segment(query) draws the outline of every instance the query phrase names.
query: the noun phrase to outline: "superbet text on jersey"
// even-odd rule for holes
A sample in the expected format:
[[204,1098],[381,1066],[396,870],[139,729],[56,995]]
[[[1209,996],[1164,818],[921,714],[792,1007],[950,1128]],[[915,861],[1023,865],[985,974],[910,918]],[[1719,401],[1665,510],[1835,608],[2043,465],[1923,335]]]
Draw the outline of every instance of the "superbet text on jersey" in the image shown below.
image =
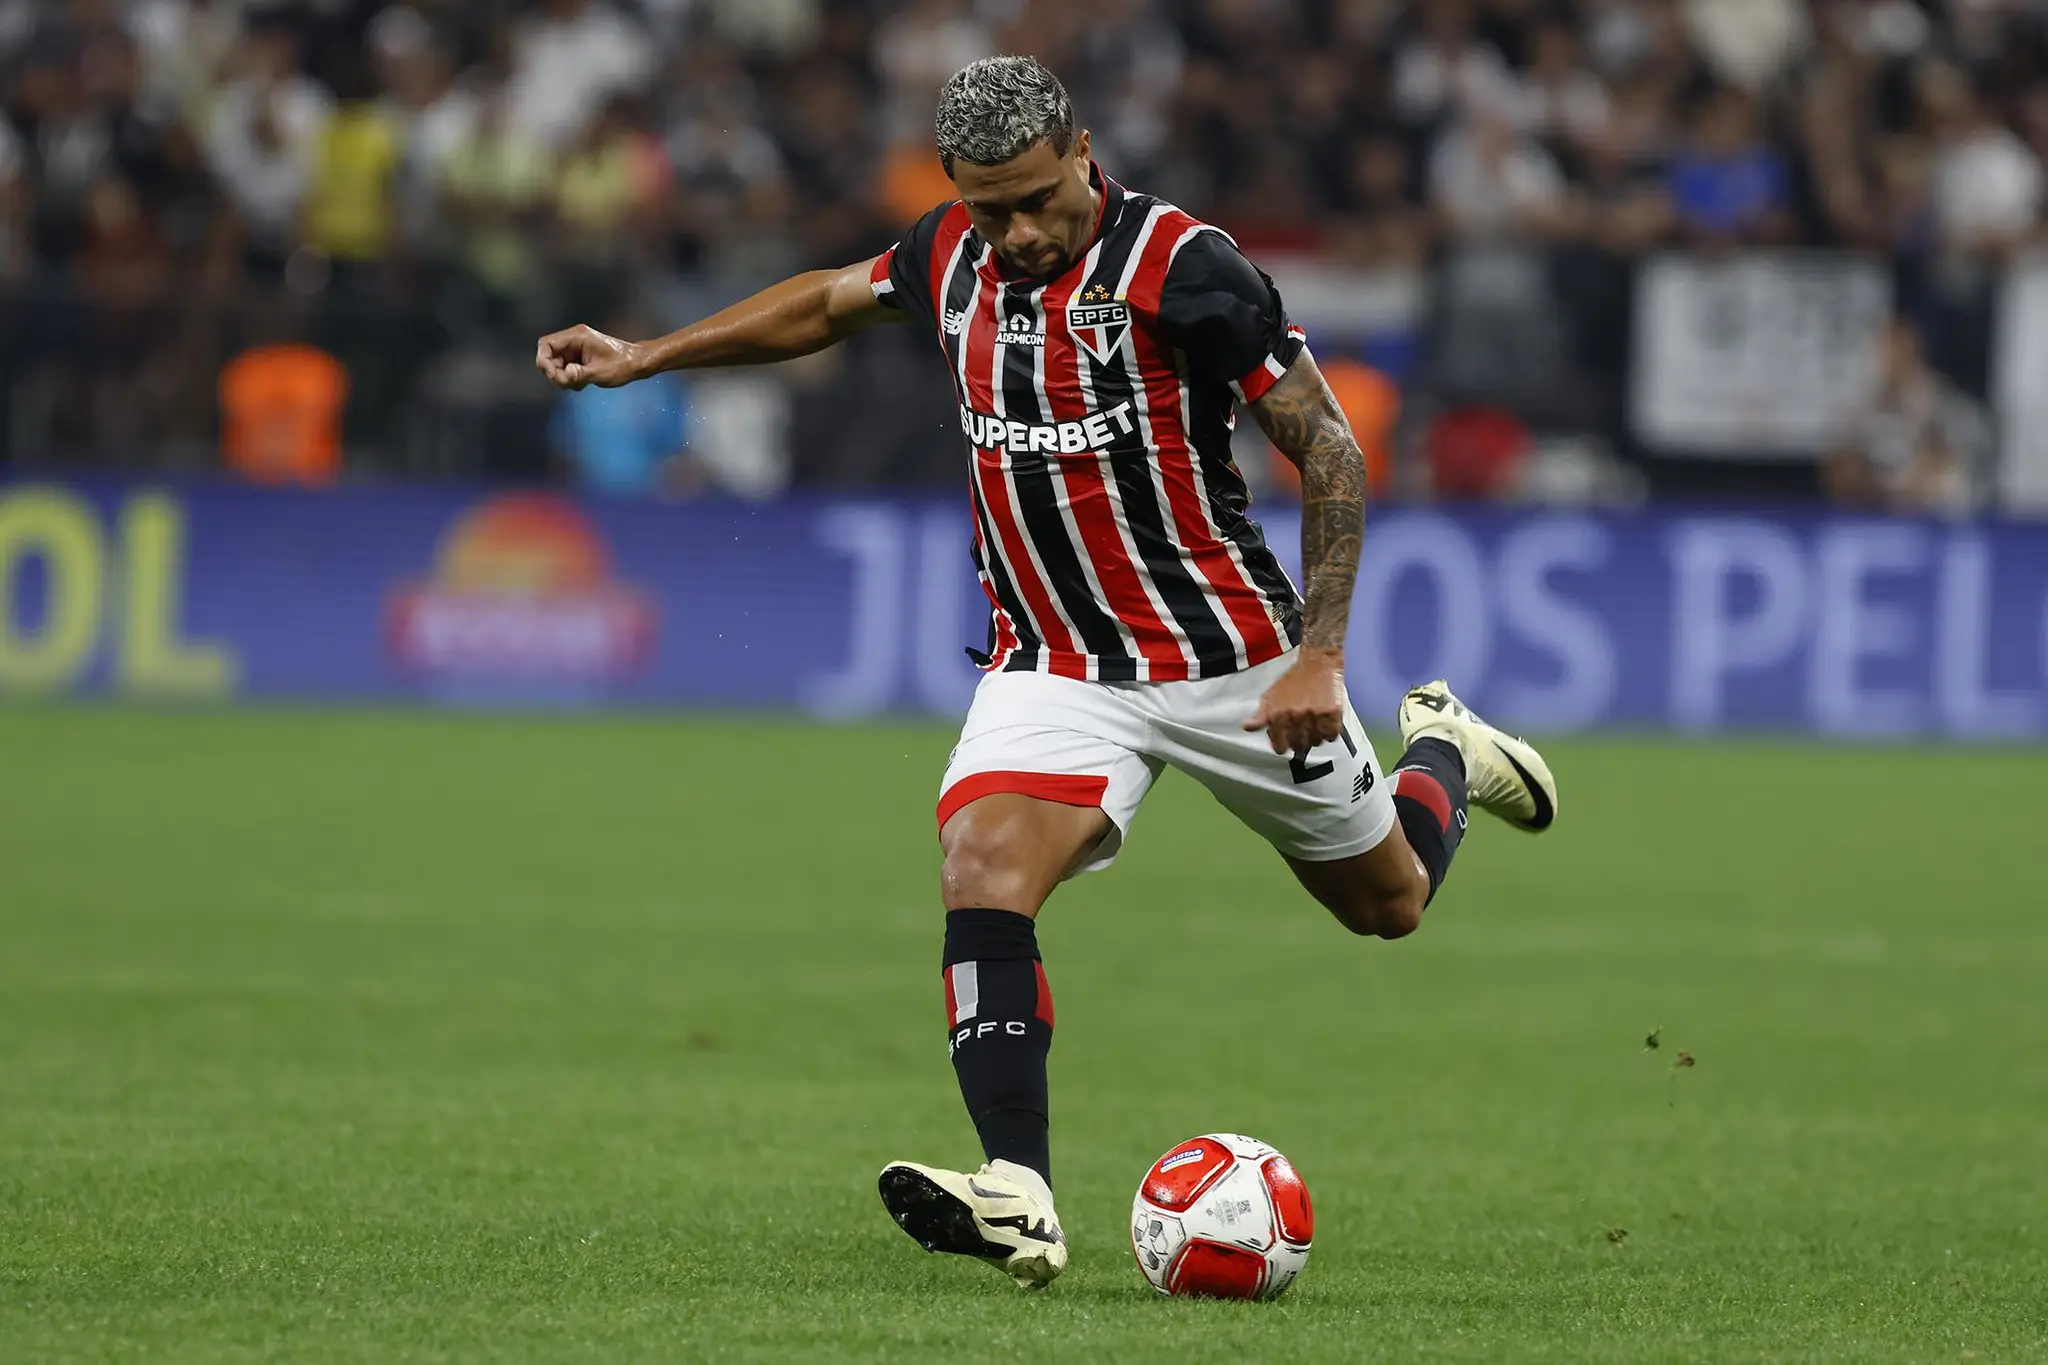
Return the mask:
[[1065,273],[1049,281],[1011,277],[956,201],[933,210],[877,262],[870,282],[877,298],[929,323],[950,363],[972,464],[976,566],[993,609],[991,669],[1045,672],[1081,680],[1165,682],[1222,676],[1277,658],[1300,641],[1298,594],[1247,514],[1248,492],[1229,450],[1234,398],[1253,402],[1284,374],[1304,345],[1273,286],[1224,233],[1155,198],[1127,191],[1095,169],[1101,216],[1088,249]]

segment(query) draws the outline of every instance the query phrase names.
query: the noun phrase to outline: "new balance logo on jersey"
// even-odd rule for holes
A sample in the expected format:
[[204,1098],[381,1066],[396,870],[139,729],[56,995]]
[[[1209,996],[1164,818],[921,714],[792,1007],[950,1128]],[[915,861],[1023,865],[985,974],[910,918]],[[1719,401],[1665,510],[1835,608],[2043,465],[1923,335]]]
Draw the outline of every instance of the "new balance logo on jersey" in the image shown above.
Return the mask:
[[1085,302],[1071,304],[1067,310],[1069,328],[1079,346],[1098,362],[1107,363],[1121,349],[1132,322],[1127,304],[1119,300],[1101,303]]
[[1075,454],[1107,448],[1121,435],[1126,437],[1136,431],[1131,402],[1125,401],[1107,410],[1091,413],[1083,419],[1052,423],[1029,423],[980,413],[963,405],[960,409],[961,427],[971,444],[980,449],[1006,448],[1014,452]]
[[964,310],[956,309],[945,309],[942,321],[943,330],[946,334],[957,336],[964,330],[967,320],[967,315]]

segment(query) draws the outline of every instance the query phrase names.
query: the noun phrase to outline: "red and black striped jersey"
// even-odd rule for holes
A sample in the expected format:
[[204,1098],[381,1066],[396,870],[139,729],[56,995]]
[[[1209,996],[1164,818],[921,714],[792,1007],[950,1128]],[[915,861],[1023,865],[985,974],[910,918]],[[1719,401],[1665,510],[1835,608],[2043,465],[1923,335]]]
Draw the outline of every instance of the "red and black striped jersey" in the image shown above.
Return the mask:
[[1102,681],[1171,681],[1222,675],[1270,660],[1300,642],[1299,603],[1295,589],[1247,513],[1249,493],[1229,449],[1235,398],[1254,402],[1283,374],[1304,346],[1271,281],[1242,255],[1228,236],[1155,198],[1127,191],[1096,170],[1101,215],[1089,248],[1067,272],[1049,281],[1011,278],[957,201],[933,210],[877,261],[870,283],[878,299],[929,322],[952,369],[962,426],[971,454],[976,567],[993,609],[992,669],[1033,670]]

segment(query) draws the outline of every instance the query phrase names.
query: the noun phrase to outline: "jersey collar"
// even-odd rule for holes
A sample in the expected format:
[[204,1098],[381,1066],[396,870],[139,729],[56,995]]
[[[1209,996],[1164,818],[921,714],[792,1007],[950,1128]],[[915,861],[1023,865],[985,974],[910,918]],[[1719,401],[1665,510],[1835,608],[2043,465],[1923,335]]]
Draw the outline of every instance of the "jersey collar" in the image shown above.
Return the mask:
[[1099,194],[1098,215],[1094,230],[1067,271],[1053,280],[1035,281],[1012,273],[1002,264],[1000,256],[994,250],[987,250],[977,269],[984,278],[995,284],[1031,283],[1034,289],[1057,283],[1078,270],[1084,264],[1088,254],[1106,231],[1114,227],[1120,217],[1126,193],[1122,186],[1104,173],[1099,164],[1090,158],[1090,184]]

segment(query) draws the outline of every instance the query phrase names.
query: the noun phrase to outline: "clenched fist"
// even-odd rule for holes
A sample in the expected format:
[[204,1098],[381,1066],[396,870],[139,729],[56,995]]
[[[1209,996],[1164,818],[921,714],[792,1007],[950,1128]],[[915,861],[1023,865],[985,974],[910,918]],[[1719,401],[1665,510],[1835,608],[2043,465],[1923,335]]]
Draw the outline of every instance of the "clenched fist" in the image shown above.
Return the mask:
[[1303,647],[1295,664],[1266,691],[1254,716],[1243,725],[1247,731],[1265,730],[1275,753],[1305,753],[1319,744],[1340,737],[1345,717],[1345,694],[1340,653]]
[[577,391],[592,384],[602,387],[617,387],[643,377],[641,348],[637,344],[604,334],[586,325],[580,325],[547,335],[538,341],[536,367],[556,386]]

